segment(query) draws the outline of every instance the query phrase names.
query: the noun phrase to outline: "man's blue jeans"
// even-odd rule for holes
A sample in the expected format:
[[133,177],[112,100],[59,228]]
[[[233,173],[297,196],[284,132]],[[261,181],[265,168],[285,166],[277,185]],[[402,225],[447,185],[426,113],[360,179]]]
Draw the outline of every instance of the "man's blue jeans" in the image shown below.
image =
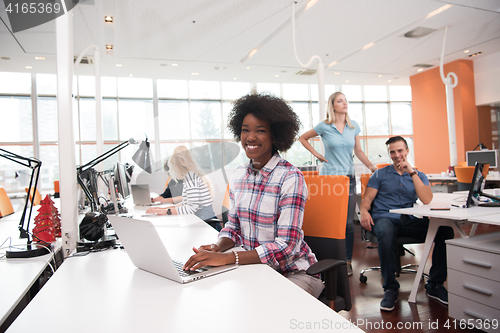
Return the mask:
[[[382,276],[384,280],[383,289],[399,289],[400,285],[396,279],[395,275],[397,260],[397,254],[395,250],[395,244],[396,238],[400,236],[417,238],[423,241],[425,240],[429,223],[429,218],[411,218],[407,215],[401,215],[401,218],[380,217],[374,220],[373,233],[378,237],[378,249]],[[432,285],[442,284],[446,281],[447,275],[446,245],[445,240],[454,238],[454,233],[452,227],[440,226],[434,240],[435,245],[432,255],[432,266],[430,270],[430,276],[428,283]]]

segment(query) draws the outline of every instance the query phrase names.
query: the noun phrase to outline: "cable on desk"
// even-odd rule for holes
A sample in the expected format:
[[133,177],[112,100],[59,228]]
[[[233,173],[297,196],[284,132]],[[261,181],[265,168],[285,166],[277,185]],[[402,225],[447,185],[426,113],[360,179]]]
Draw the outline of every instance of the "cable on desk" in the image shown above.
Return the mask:
[[[49,251],[52,255],[52,260],[48,261],[41,260],[39,259],[35,259],[38,257],[30,258],[29,257],[30,261],[40,261],[45,262],[48,264],[52,271],[52,273],[55,273],[55,270],[50,261],[54,261],[54,257],[53,253],[54,252],[49,249],[48,248]],[[8,245],[10,246],[0,248],[0,250],[12,248],[24,249],[25,244],[19,244],[15,245]],[[6,258],[2,257],[0,260],[8,261],[12,262],[13,261],[26,261],[24,260],[29,258]],[[44,247],[46,246],[40,245]]]

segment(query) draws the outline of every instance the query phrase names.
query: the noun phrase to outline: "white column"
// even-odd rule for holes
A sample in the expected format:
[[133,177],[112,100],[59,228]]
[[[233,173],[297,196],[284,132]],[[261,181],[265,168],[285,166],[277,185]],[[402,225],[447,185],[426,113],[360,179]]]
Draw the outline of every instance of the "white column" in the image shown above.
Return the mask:
[[101,83],[100,60],[100,50],[97,48],[95,48],[94,53],[94,65],[95,85],[95,89],[96,89],[95,93],[96,113],[96,140],[97,156],[104,154],[103,143],[102,115],[101,107],[102,103],[101,90]]
[[60,180],[61,225],[64,256],[67,256],[76,246],[76,241],[78,237],[77,206],[77,184],[76,177],[75,144],[73,133],[72,102],[73,62],[73,22],[72,11],[57,18],[56,25],[57,87],[58,123],[59,172]]

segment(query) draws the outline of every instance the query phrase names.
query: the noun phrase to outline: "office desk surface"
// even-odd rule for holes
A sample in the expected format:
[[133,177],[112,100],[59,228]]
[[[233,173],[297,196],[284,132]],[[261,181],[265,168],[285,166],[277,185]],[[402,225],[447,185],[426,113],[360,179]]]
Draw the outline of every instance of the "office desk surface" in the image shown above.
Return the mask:
[[[424,268],[432,247],[433,241],[439,226],[449,226],[453,228],[463,237],[468,237],[460,226],[456,221],[466,221],[486,223],[486,219],[492,218],[500,215],[500,208],[486,207],[479,207],[463,208],[451,207],[457,198],[463,197],[463,194],[439,193],[435,193],[433,199],[429,205],[420,205],[416,204],[414,207],[401,209],[389,210],[394,213],[430,217],[430,222],[420,260],[419,267],[417,271],[412,289],[409,298],[409,302],[416,303],[416,297],[418,288]],[[450,207],[450,210],[430,210],[437,207]]]
[[[254,332],[258,331],[275,332],[295,331],[307,325],[322,325],[323,329],[343,329],[348,332],[360,331],[353,324],[295,285],[266,265],[243,265],[234,270],[183,285],[141,270],[135,267],[124,250],[116,249],[91,254],[84,256],[68,258],[6,332],[26,332],[33,329],[33,323],[46,323],[52,332],[88,332],[96,329],[101,332],[171,332],[200,330],[211,332]],[[187,258],[192,252],[191,247],[214,242],[217,237],[216,231],[200,220],[176,216],[147,218],[154,223],[172,258]]]
[[[466,195],[459,193],[434,193],[433,199],[430,204],[426,205],[420,204],[415,204],[414,207],[397,209],[390,210],[394,213],[439,218],[454,220],[468,220],[471,218],[483,215],[488,215],[498,213],[500,213],[500,208],[486,207],[480,207],[476,206],[468,208],[461,208],[450,206],[453,204],[461,204],[465,203]],[[432,208],[450,208],[450,210],[432,210]]]
[[[49,254],[35,258],[15,259],[0,259],[0,325],[4,322],[24,297],[52,259],[52,255]],[[19,231],[18,229],[21,213],[20,211],[0,219],[0,244],[6,240],[0,253],[4,253],[8,245],[26,245],[26,240],[19,238]],[[61,246],[60,242],[56,244],[55,251],[59,250]]]

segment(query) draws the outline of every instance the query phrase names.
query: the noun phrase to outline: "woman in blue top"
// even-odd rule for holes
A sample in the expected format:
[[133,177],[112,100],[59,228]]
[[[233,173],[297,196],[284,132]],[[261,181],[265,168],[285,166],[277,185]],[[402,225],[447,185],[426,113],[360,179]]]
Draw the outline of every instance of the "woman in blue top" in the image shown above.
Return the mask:
[[[352,257],[354,237],[354,226],[353,221],[356,202],[356,188],[355,173],[353,159],[353,151],[360,161],[373,172],[377,169],[368,159],[364,152],[362,151],[359,136],[360,130],[358,124],[349,118],[348,113],[348,104],[345,95],[340,92],[335,92],[329,97],[327,107],[327,118],[312,129],[302,134],[299,140],[305,148],[311,152],[317,159],[324,163],[321,165],[320,175],[347,175],[350,180],[350,187],[348,209],[348,214],[346,224],[346,260],[348,263],[348,269],[349,275],[352,275],[352,267],[351,263]],[[321,136],[325,149],[325,156],[323,156],[315,150],[308,140],[319,135]]]

